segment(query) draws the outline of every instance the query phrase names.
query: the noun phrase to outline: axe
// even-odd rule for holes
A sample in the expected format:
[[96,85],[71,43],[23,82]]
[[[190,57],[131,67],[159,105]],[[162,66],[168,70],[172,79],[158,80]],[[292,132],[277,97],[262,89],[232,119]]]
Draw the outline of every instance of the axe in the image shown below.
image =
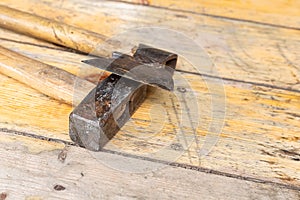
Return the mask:
[[[38,16],[4,6],[0,6],[0,27],[23,34],[60,45],[85,53],[92,53],[96,58],[82,61],[82,62],[111,72],[109,76],[95,85],[85,80],[83,80],[65,71],[22,55],[0,46],[0,72],[27,84],[45,94],[54,98],[76,106],[69,117],[69,133],[72,140],[77,144],[90,150],[99,151],[120,129],[129,119],[133,113],[137,110],[146,97],[148,87],[158,87],[167,90],[173,90],[174,84],[172,77],[177,63],[177,55],[173,53],[151,47],[146,45],[140,44],[132,55],[128,55],[118,52],[112,52],[111,56],[107,57],[107,52],[99,52],[95,51],[95,45],[105,42],[106,37],[92,32]],[[75,81],[78,86],[74,97],[73,92]]]

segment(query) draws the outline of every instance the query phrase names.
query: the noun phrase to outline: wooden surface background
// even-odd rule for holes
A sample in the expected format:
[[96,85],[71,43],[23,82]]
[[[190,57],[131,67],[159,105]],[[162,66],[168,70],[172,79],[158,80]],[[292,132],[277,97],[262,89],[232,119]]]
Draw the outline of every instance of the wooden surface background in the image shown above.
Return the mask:
[[[0,199],[132,199],[161,198],[219,199],[300,199],[300,193],[300,16],[300,8],[299,1],[260,1],[256,0],[234,1],[182,1],[170,0],[87,1],[71,0],[67,1],[35,0],[14,1],[10,0],[2,0],[1,4],[5,5],[102,34],[110,37],[135,28],[148,27],[161,27],[180,32],[200,44],[213,62],[216,70],[209,66],[203,71],[197,71],[181,57],[174,78],[181,77],[188,81],[189,87],[180,81],[176,82],[177,90],[172,94],[159,90],[151,90],[146,101],[133,117],[134,121],[125,126],[100,153],[92,153],[73,145],[68,135],[68,116],[73,106],[56,101],[21,83],[0,73],[0,144],[0,152],[2,160],[0,164]],[[83,65],[79,62],[90,57],[55,45],[2,29],[0,39],[1,45],[30,57],[65,70],[90,81],[99,71]],[[211,106],[214,98],[220,99],[220,108],[226,111],[224,116],[213,118]],[[220,135],[208,127],[214,124],[215,120],[218,125],[223,125]],[[182,119],[189,126],[181,126],[177,111],[188,119]],[[207,156],[200,156],[198,152],[212,146]],[[201,114],[198,118],[194,106],[186,106],[185,101],[196,106]],[[184,139],[192,141],[190,145],[186,146]],[[193,53],[187,47],[185,53]],[[156,105],[158,112],[152,112]],[[213,90],[221,93],[213,94]],[[159,132],[156,126],[161,126]],[[134,124],[140,127],[135,129]]]

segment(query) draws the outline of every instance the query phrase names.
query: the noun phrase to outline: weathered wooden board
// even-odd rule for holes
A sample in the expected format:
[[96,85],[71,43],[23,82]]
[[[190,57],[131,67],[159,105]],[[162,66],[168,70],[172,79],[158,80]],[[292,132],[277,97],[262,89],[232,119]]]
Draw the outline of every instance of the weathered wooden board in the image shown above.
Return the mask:
[[279,27],[291,28],[300,30],[300,2],[296,0],[285,1],[283,0],[263,1],[259,0],[243,0],[239,1],[217,0],[197,0],[191,1],[169,0],[120,0],[122,1],[132,3],[157,7],[164,9],[179,10],[181,11],[194,12],[198,14],[210,16],[214,17],[218,17],[230,19],[255,23],[259,23],[272,26]]
[[[233,86],[228,83],[224,86],[226,93],[226,110],[225,125],[220,135],[207,131],[211,121],[211,110],[204,108],[209,108],[211,95],[207,90],[205,82],[199,81],[199,76],[183,74],[197,93],[197,101],[201,114],[201,124],[196,124],[196,119],[183,120],[184,125],[194,121],[197,135],[198,144],[193,143],[188,152],[179,158],[171,156],[172,161],[203,167],[244,176],[249,176],[279,182],[284,182],[295,185],[299,185],[299,156],[298,152],[300,127],[298,122],[299,94],[285,91],[271,91],[266,88],[256,88],[248,84],[247,89],[240,86]],[[68,130],[68,115],[73,107],[58,102],[40,94],[36,91],[8,77],[1,76],[1,126],[10,129],[32,133],[42,136],[69,141]],[[164,92],[157,90],[151,93],[147,100],[134,116],[135,121],[140,125],[139,129],[134,128],[131,124],[127,125],[111,142],[106,148],[129,154],[157,158],[158,155],[147,155],[152,152],[164,152],[164,147],[178,144],[185,145],[182,141],[176,141],[176,134],[180,131],[172,103],[175,102],[178,111],[182,111],[183,102]],[[205,142],[206,133],[214,139],[219,138],[219,142],[212,150],[208,156],[200,159],[197,152]],[[159,109],[160,112],[154,114],[150,117],[148,113],[152,106],[157,104],[164,106],[168,115],[168,120],[163,110]],[[195,133],[188,124],[183,130],[185,134],[191,135]],[[171,149],[172,155],[179,156],[178,149]],[[168,160],[169,158],[160,157],[157,159]],[[149,127],[149,122],[152,118],[152,126]],[[186,101],[191,101],[187,95]],[[157,125],[162,131],[157,130]],[[190,107],[191,111],[196,107]],[[141,135],[141,127],[143,130]]]
[[[300,59],[298,52],[300,51],[299,30],[284,29],[240,22],[226,20],[188,13],[184,13],[147,7],[115,2],[99,1],[64,1],[60,4],[49,0],[40,1],[28,0],[16,3],[10,0],[1,1],[11,7],[37,14],[46,17],[58,20],[72,25],[80,27],[111,37],[113,35],[143,27],[163,27],[170,30],[178,31],[188,37],[201,46],[211,59],[217,70],[217,74],[206,70],[200,71],[204,74],[260,84],[265,84],[275,87],[293,89],[299,91],[300,85],[300,71],[299,67]],[[191,71],[195,71],[195,69],[188,66],[183,62],[179,69]],[[110,47],[112,52],[116,48]],[[138,36],[134,35],[131,39]]]
[[[135,123],[141,127],[135,128],[130,122],[110,143],[105,149],[132,155],[169,161],[167,156],[161,157],[165,152],[179,157],[170,157],[172,161],[199,167],[236,177],[248,179],[254,178],[279,183],[299,190],[300,184],[299,167],[300,110],[299,53],[299,31],[224,20],[189,13],[173,11],[113,2],[93,1],[82,2],[74,0],[60,2],[27,0],[22,2],[3,0],[7,5],[94,31],[109,36],[136,27],[157,25],[180,31],[187,34],[200,43],[212,58],[218,70],[217,78],[207,78],[217,74],[207,72],[205,76],[188,73],[195,70],[181,58],[178,68],[184,72],[176,72],[177,87],[186,87],[186,92],[181,94],[182,89],[176,90],[177,96],[186,95],[185,101],[198,104],[198,108],[201,112],[201,124],[196,123],[200,121],[194,107],[186,107],[183,99],[158,90],[151,91],[147,100],[134,116]],[[0,111],[0,126],[5,132],[19,131],[25,134],[31,133],[38,137],[45,137],[70,142],[68,134],[68,115],[73,108],[69,105],[59,103],[8,77],[0,75]],[[92,78],[97,71],[79,63],[89,56],[73,53],[66,49],[0,29],[1,33],[1,44],[7,47],[49,64],[62,68],[83,78]],[[219,91],[225,90],[226,98],[220,101],[221,105],[225,102],[226,112],[224,126],[220,135],[209,131],[208,127],[212,122],[211,111],[212,93],[206,84]],[[214,143],[216,138],[220,140],[207,156],[200,158],[197,151],[210,141]],[[185,146],[184,142],[176,137],[177,132],[186,134],[186,138],[195,138],[185,153],[179,151]],[[182,120],[187,126],[180,128],[176,111],[190,114]],[[149,112],[155,104],[161,105],[156,113],[152,111],[150,117]],[[180,76],[187,80],[190,87],[180,82]],[[162,154],[150,155],[154,152],[161,152]],[[226,79],[223,85],[219,78]],[[216,119],[222,121],[222,114]],[[223,96],[221,91],[217,99]],[[164,146],[170,146],[167,152]]]
[[[237,195],[241,199],[298,199],[300,194],[299,191],[284,188],[277,185],[258,183],[242,180],[190,170],[168,166],[143,160],[105,153],[97,153],[102,157],[102,161],[97,160],[91,153],[80,148],[71,146],[64,148],[63,144],[8,134],[0,131],[0,154],[1,158],[0,167],[0,194],[3,199],[23,199],[30,200],[53,199],[153,199],[214,199],[222,197],[222,199],[235,199]],[[122,171],[114,166],[110,166],[109,163],[120,163],[118,164],[130,163],[130,171],[126,171],[125,167]],[[157,170],[145,173],[140,173],[147,167],[156,167]]]

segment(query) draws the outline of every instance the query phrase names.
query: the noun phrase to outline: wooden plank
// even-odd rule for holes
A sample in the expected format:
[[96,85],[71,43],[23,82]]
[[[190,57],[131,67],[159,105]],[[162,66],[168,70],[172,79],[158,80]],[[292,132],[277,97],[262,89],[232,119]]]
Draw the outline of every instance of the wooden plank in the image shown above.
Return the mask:
[[[225,172],[295,185],[299,185],[299,153],[298,155],[300,132],[299,121],[299,93],[283,91],[274,91],[264,88],[256,88],[250,85],[248,89],[243,86],[234,86],[228,83],[224,86],[226,94],[226,110],[225,125],[220,135],[208,131],[212,121],[210,108],[211,96],[204,82],[200,81],[198,76],[183,74],[197,94],[197,103],[201,112],[201,124],[196,123],[198,119],[183,119],[182,124],[187,125],[183,129],[179,128],[178,120],[174,111],[172,102],[179,105],[176,111],[184,113],[184,102],[169,94],[158,90],[152,91],[146,101],[134,115],[135,123],[140,126],[136,128],[130,123],[106,146],[106,150],[113,150],[125,153],[170,161],[176,160],[181,163],[204,167]],[[68,114],[73,110],[71,106],[57,102],[5,76],[1,76],[1,127],[31,133],[42,136],[70,141],[68,134]],[[176,148],[171,148],[169,152],[171,156],[160,157],[161,153],[165,153],[164,148],[178,146],[182,148],[186,145],[182,140],[177,141],[176,135],[182,136],[182,132],[197,139],[197,144],[194,140],[186,153],[180,151]],[[204,136],[220,141],[212,149],[208,156],[200,157],[197,152],[208,142]],[[164,105],[165,111],[158,107],[158,111],[150,116],[152,105]],[[185,101],[195,103],[191,100],[193,96],[187,91]],[[190,122],[195,124],[195,130],[191,127]],[[194,104],[189,110],[196,109]],[[190,112],[191,116],[198,114]]]
[[[202,47],[204,51],[210,58],[216,68],[217,73],[202,69],[211,67],[213,66],[197,66],[201,68],[200,72],[212,76],[217,76],[223,78],[268,85],[272,87],[290,89],[300,91],[300,78],[299,55],[296,53],[300,51],[299,31],[286,29],[282,29],[240,22],[231,21],[188,13],[166,10],[162,11],[156,8],[139,6],[121,3],[102,1],[87,1],[83,2],[75,0],[70,1],[66,1],[61,4],[57,4],[49,0],[42,1],[28,0],[16,3],[10,0],[1,1],[2,3],[12,7],[53,19],[86,29],[111,37],[115,34],[130,30],[147,26],[158,26],[179,32],[184,34]],[[197,70],[184,62],[182,60],[178,68],[182,70],[193,71]],[[140,40],[137,35],[132,35],[127,41],[121,41],[128,47],[128,41]],[[107,49],[112,51],[120,48],[111,46]],[[178,15],[184,15],[184,18]],[[177,40],[181,41],[182,37]]]
[[[98,79],[94,79],[101,75],[106,76],[109,74],[102,70],[97,68],[86,65],[80,61],[88,59],[91,57],[77,52],[75,53],[73,50],[42,41],[29,37],[8,31],[4,29],[0,29],[0,34],[5,37],[0,39],[2,45],[12,50],[34,59],[57,67],[73,74],[83,79],[89,80],[90,82],[97,83]],[[58,50],[60,52],[60,56],[56,55]]]
[[[203,167],[242,176],[254,177],[299,187],[299,122],[299,72],[297,63],[299,43],[297,31],[276,29],[243,23],[236,23],[190,14],[184,14],[189,18],[175,17],[178,12],[168,11],[163,12],[154,8],[147,8],[111,2],[64,2],[59,5],[50,1],[27,1],[23,4],[5,0],[7,5],[53,18],[97,32],[108,35],[133,27],[157,24],[185,32],[190,31],[190,22],[196,30],[190,34],[199,42],[205,37],[205,47],[213,56],[216,65],[222,66],[219,70],[220,77],[238,80],[226,81],[224,87],[226,95],[226,112],[225,124],[221,135],[210,133],[207,128],[211,120],[210,111],[211,94],[206,86],[207,82],[219,79],[208,79],[195,74],[182,73],[184,78],[190,83],[197,96],[196,102],[203,113],[201,126],[197,125],[195,132],[189,125],[182,130],[189,136],[197,133],[197,142],[192,143],[189,150],[176,160],[180,163]],[[68,132],[68,114],[72,110],[71,106],[57,102],[5,76],[1,76],[1,127],[9,129],[32,133],[41,136],[69,141]],[[150,130],[143,135],[130,124],[112,140],[107,149],[151,158],[150,152],[158,152],[166,146],[171,146],[170,155],[181,155],[180,149],[186,145],[181,141],[176,141],[176,133],[181,131],[173,108],[177,103],[184,107],[184,102],[158,90],[151,92],[148,99],[134,117],[143,130]],[[80,76],[85,77],[81,74],[83,66],[79,62],[84,56],[65,51],[61,48],[2,30],[5,40],[0,40],[5,46],[47,63],[60,67]],[[168,112],[168,118],[158,135],[154,125],[149,127],[149,110],[155,103],[163,105]],[[208,156],[199,158],[197,151],[207,142],[204,136],[210,136],[214,139],[219,137],[219,141],[210,152]],[[153,115],[157,125],[166,120],[166,115],[162,111]],[[181,60],[179,68],[183,70],[190,70],[191,66]],[[191,89],[187,88],[185,95],[191,95],[186,99],[192,101]],[[212,82],[212,87],[221,88],[223,84]],[[186,118],[186,123],[192,122],[196,124],[197,120]],[[96,26],[98,18],[104,26]],[[200,35],[195,33],[199,29],[203,30]],[[176,21],[164,20],[174,17]],[[273,87],[283,88],[285,90],[277,90]],[[177,86],[186,87],[186,85],[177,84]],[[206,22],[205,27],[199,22]],[[242,52],[246,49],[243,45],[247,46],[247,52]],[[242,81],[248,81],[253,83],[242,83]],[[189,111],[192,116],[197,113]],[[286,57],[280,54],[279,48]],[[35,45],[27,45],[28,41]],[[11,37],[18,41],[11,41]],[[46,11],[41,13],[39,9]]]
[[255,0],[232,1],[220,0],[195,0],[191,1],[169,0],[120,0],[122,1],[130,3],[160,7],[166,9],[170,9],[190,12],[194,12],[198,14],[206,15],[216,17],[221,17],[240,21],[244,21],[264,24],[279,27],[291,28],[300,29],[300,5],[299,1],[295,0],[290,1],[280,0],[269,1]]
[[[5,195],[7,200],[14,199],[125,199],[147,199],[151,198],[168,199],[197,199],[201,198],[208,199],[214,199],[222,197],[222,199],[233,199],[237,197],[240,199],[298,199],[300,195],[299,191],[272,184],[267,184],[241,180],[192,170],[182,169],[142,160],[101,152],[97,152],[96,156],[90,152],[80,148],[71,146],[64,148],[63,144],[55,143],[22,136],[18,136],[0,132],[0,155],[2,159],[0,163],[0,191],[3,196]],[[128,165],[122,169],[115,166],[110,165],[110,163],[116,163],[117,160],[119,164]],[[151,172],[147,171],[147,167],[154,168],[157,170]],[[58,155],[65,155],[64,160],[57,158],[63,158]]]

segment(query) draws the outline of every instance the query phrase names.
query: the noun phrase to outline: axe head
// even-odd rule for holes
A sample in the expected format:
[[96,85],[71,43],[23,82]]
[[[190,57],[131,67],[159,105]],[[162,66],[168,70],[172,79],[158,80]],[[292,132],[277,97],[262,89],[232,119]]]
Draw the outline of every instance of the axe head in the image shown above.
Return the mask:
[[70,115],[69,120],[70,136],[73,141],[81,146],[94,151],[99,151],[120,129],[129,119],[146,97],[147,89],[149,85],[173,91],[174,85],[172,77],[177,63],[177,55],[172,53],[157,49],[144,45],[139,45],[133,56],[131,56],[116,52],[113,53],[112,58],[97,58],[83,61],[83,62],[112,72],[111,75],[97,85],[87,96],[73,111]]

